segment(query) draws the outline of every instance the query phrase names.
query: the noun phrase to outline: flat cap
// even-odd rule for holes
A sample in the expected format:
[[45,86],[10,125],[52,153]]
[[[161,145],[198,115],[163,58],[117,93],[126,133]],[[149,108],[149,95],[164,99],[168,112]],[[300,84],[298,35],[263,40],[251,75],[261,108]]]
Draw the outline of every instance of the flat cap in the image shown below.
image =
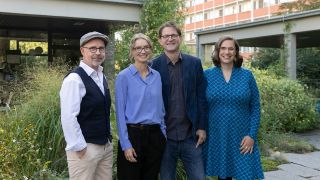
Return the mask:
[[105,45],[107,45],[109,40],[109,38],[105,35],[101,33],[94,31],[92,32],[90,32],[83,35],[80,39],[80,47],[81,47],[89,41],[93,39],[97,39],[96,38],[103,40]]

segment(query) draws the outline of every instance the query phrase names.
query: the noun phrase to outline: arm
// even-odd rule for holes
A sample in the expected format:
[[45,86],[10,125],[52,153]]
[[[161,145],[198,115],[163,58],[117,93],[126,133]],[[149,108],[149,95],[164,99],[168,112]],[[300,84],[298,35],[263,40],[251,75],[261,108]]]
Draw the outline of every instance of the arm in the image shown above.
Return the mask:
[[[86,148],[87,145],[82,133],[80,126],[77,120],[77,117],[80,111],[80,107],[81,101],[85,93],[85,89],[81,79],[77,74],[72,73],[64,79],[60,92],[61,117],[61,122],[64,134],[65,139],[67,143],[66,151],[80,151]],[[84,91],[80,91],[83,87]]]
[[159,73],[160,84],[160,88],[159,92],[161,96],[161,110],[163,117],[160,123],[160,127],[162,132],[165,137],[166,137],[166,127],[164,118],[165,114],[165,109],[162,96],[162,84],[160,76],[160,75]]
[[250,83],[249,85],[251,94],[250,103],[250,114],[251,112],[250,121],[250,130],[248,135],[253,139],[256,141],[257,140],[257,136],[260,124],[260,100],[259,91],[256,82],[252,73],[250,71]]
[[119,137],[122,150],[124,151],[127,149],[132,148],[132,146],[129,139],[125,116],[126,105],[127,97],[127,83],[124,74],[122,74],[120,73],[116,79],[115,86],[115,98],[116,112],[116,116],[118,132]]
[[198,113],[197,111],[198,125],[197,129],[205,130],[207,126],[208,116],[208,106],[206,98],[206,92],[207,82],[205,78],[204,79],[204,74],[202,66],[200,61],[197,61],[197,70],[196,68],[197,74],[197,85],[196,89],[197,103],[197,107]]
[[204,79],[204,74],[202,66],[200,61],[198,61],[197,64],[198,65],[197,70],[197,108],[198,112],[197,116],[198,120],[198,125],[197,129],[196,134],[198,137],[198,141],[196,147],[197,147],[201,144],[206,140],[206,133],[205,129],[207,125],[208,115],[208,106],[207,101],[205,96],[206,92],[207,82],[205,78]]
[[249,133],[243,138],[241,142],[240,153],[243,154],[252,153],[253,151],[255,141],[257,141],[257,136],[259,128],[260,122],[260,100],[258,88],[255,80],[251,72],[250,71],[249,78],[250,98],[249,106],[250,114],[250,122]]

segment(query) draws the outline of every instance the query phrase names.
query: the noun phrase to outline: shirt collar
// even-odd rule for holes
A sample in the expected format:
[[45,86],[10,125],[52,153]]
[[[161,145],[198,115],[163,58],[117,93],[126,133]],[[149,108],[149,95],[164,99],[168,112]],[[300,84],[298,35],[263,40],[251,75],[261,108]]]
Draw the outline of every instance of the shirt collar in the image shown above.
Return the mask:
[[[137,73],[138,73],[138,71],[136,67],[135,67],[132,63],[129,67],[130,72],[134,75]],[[149,74],[148,72],[148,76],[151,72],[153,74],[154,73],[152,69],[148,66],[147,66]]]
[[[171,63],[171,61],[169,57],[165,54],[166,60],[167,60],[167,64]],[[183,54],[179,53],[179,58],[177,62],[182,61],[182,55]]]
[[84,70],[88,75],[89,77],[93,72],[102,73],[103,69],[103,67],[101,66],[98,67],[98,71],[96,71],[92,68],[86,64],[81,60],[79,66],[83,68]]

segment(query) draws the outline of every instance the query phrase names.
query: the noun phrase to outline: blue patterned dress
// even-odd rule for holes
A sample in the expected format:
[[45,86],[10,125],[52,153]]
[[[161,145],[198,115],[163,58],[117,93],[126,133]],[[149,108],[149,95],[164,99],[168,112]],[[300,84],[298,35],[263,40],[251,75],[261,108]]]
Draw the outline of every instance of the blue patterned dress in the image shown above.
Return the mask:
[[[232,177],[238,180],[246,180],[263,179],[264,177],[260,160],[260,155],[257,142],[257,137],[260,121],[260,107],[259,92],[253,75],[249,70],[242,68],[233,68],[229,82],[225,81],[222,71],[220,67],[214,67],[205,71],[205,77],[207,80],[208,84],[206,92],[206,96],[209,106],[209,116],[207,132],[207,139],[203,149],[206,175],[209,176]],[[248,135],[255,140],[252,154],[246,154],[244,155],[240,153],[240,146],[242,139],[247,135]]]

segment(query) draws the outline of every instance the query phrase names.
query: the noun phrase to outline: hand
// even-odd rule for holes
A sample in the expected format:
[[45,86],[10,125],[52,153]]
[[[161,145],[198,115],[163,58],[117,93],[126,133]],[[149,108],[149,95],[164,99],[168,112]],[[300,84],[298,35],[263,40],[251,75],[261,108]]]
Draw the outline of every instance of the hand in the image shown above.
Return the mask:
[[241,145],[240,149],[240,153],[242,154],[245,154],[250,153],[250,155],[253,151],[254,140],[249,136],[245,136],[242,141],[240,147]]
[[85,154],[87,150],[87,147],[85,147],[85,148],[79,151],[76,151],[76,153],[79,159],[83,159],[82,158]]
[[128,148],[130,149],[126,149],[124,152],[125,158],[130,162],[137,162],[136,158],[137,156],[137,155],[134,149],[132,148]]
[[198,138],[197,145],[196,143],[196,148],[206,140],[206,131],[204,130],[198,129],[196,133],[196,135]]

